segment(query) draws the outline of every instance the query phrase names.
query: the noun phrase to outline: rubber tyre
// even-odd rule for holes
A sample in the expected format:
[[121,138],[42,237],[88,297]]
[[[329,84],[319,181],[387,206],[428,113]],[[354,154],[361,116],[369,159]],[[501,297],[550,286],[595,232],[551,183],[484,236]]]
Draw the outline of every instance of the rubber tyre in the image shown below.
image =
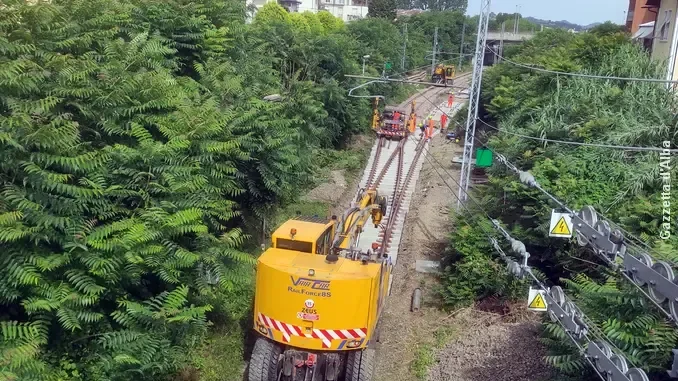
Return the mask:
[[279,345],[263,337],[260,337],[256,339],[249,365],[248,377],[248,381],[277,381],[278,371],[278,363],[279,357],[282,352],[282,347]]
[[362,350],[351,351],[347,356],[347,363],[346,368],[345,381],[372,381],[376,362],[376,353],[375,349],[366,349]]

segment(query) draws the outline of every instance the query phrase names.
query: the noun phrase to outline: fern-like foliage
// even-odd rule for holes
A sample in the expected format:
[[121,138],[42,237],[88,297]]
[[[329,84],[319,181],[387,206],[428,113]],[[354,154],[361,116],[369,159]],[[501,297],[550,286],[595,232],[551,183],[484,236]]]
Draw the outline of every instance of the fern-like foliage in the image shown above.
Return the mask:
[[[41,354],[46,345],[60,347],[71,356],[82,357],[76,368],[90,379],[124,380],[131,370],[143,377],[157,378],[178,367],[182,348],[204,332],[209,305],[189,305],[190,300],[215,288],[207,279],[206,269],[219,278],[217,287],[232,288],[248,282],[254,258],[238,250],[246,237],[233,223],[240,212],[235,198],[245,191],[240,185],[237,162],[246,158],[241,142],[225,128],[229,118],[216,99],[205,95],[194,79],[174,75],[184,62],[177,58],[190,31],[172,41],[137,23],[136,18],[150,9],[130,3],[102,0],[92,3],[76,0],[32,5],[12,0],[0,9],[0,117],[3,148],[0,152],[0,241],[4,252],[0,260],[0,302],[3,306],[2,379],[48,379],[51,359]],[[214,49],[222,42],[217,34],[195,24]]]
[[[665,141],[675,142],[678,131],[675,121],[676,98],[663,87],[647,83],[631,83],[623,81],[593,81],[588,79],[545,74],[508,64],[492,67],[484,76],[482,96],[488,113],[483,117],[501,130],[482,140],[521,169],[530,171],[544,188],[575,210],[590,204],[624,229],[654,247],[658,257],[677,264],[676,237],[660,241],[659,236],[663,205],[658,196],[662,191],[657,154],[551,143],[519,137],[510,133],[557,140],[620,145],[661,147]],[[550,283],[564,286],[588,318],[591,338],[609,341],[636,366],[655,374],[664,373],[678,338],[678,330],[661,315],[624,279],[610,270],[593,249],[580,247],[567,240],[556,240],[548,236],[548,219],[554,204],[539,191],[527,188],[502,166],[489,169],[489,184],[477,190],[489,213],[505,223],[513,236],[526,243],[531,266],[540,269]],[[548,30],[516,49],[512,60],[556,70],[615,76],[656,78],[664,69],[622,34],[603,30],[576,36],[559,30]],[[574,376],[581,376],[586,364],[581,362],[579,350],[569,345],[559,326],[546,322],[545,339],[552,352],[547,359],[548,363]],[[678,175],[674,166],[670,176]]]

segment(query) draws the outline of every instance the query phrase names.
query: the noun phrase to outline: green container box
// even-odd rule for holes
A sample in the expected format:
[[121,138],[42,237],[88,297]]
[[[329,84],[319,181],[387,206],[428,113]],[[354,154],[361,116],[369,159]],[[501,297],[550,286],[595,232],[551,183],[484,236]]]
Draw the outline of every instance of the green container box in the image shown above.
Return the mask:
[[493,153],[491,150],[482,148],[478,148],[476,151],[476,161],[475,163],[476,167],[489,167],[492,165],[493,161]]

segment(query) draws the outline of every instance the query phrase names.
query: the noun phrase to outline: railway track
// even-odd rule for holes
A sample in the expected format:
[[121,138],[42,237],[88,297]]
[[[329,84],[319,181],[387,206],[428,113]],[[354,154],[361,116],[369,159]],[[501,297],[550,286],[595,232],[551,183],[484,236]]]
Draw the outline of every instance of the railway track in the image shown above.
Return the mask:
[[[389,256],[394,264],[397,262],[398,249],[403,232],[405,219],[424,160],[422,156],[426,154],[430,140],[418,136],[418,131],[406,138],[396,141],[379,138],[373,148],[360,184],[360,189],[373,188],[378,190],[379,194],[388,198],[387,213],[378,229],[369,224],[364,227],[357,245],[360,250],[369,250],[374,242],[378,242],[380,252]],[[459,100],[450,108],[446,107],[446,95],[450,88],[444,87],[429,87],[406,100],[400,107],[405,109],[413,100],[418,120],[422,120],[429,115],[429,110],[435,110],[438,118],[442,108],[446,113],[452,114],[460,108],[463,100]],[[456,82],[464,86],[471,73],[467,73],[457,77]]]

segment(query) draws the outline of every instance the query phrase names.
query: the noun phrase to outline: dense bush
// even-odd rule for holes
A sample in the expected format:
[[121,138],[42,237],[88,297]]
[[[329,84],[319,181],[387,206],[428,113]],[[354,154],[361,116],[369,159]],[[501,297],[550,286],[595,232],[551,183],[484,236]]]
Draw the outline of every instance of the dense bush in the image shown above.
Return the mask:
[[[249,233],[255,232],[245,221],[259,220],[294,199],[320,169],[335,148],[343,147],[352,135],[366,130],[370,113],[368,100],[347,97],[347,89],[358,84],[344,75],[360,71],[360,58],[367,50],[384,61],[398,61],[401,48],[373,43],[358,36],[387,31],[380,38],[397,43],[401,33],[388,22],[369,20],[348,28],[327,12],[290,14],[275,4],[266,4],[249,25],[245,23],[246,11],[240,1],[136,0],[57,0],[50,2],[7,0],[0,9],[0,241],[4,252],[0,260],[0,380],[161,380],[192,363],[202,366],[191,352],[208,353],[204,339],[208,325],[220,325],[218,331],[236,338],[215,346],[242,349],[243,330],[238,321],[249,316],[254,256],[243,249]],[[389,98],[401,95],[399,87],[384,84],[377,90]],[[280,102],[263,101],[265,95],[280,94]]]
[[[529,170],[546,189],[575,209],[591,205],[634,235],[648,242],[662,257],[678,264],[677,240],[675,235],[665,242],[658,238],[661,220],[661,182],[658,176],[659,158],[656,152],[632,152],[612,149],[549,143],[518,137],[511,133],[558,140],[619,145],[661,147],[663,141],[677,142],[678,134],[674,117],[675,99],[663,86],[653,83],[587,79],[539,73],[505,63],[489,69],[484,77],[482,97],[486,121],[499,126],[501,133],[488,128],[479,132],[480,140],[525,171]],[[501,220],[516,238],[524,242],[531,255],[530,264],[544,273],[553,284],[562,284],[591,320],[594,333],[617,346],[637,365],[651,371],[666,369],[678,337],[678,330],[646,305],[639,307],[643,297],[627,282],[608,272],[604,262],[591,251],[563,240],[548,239],[549,212],[555,207],[540,191],[526,188],[513,173],[498,163],[489,172],[489,183],[473,192],[490,216]],[[662,69],[624,35],[607,26],[590,32],[576,35],[557,30],[543,31],[517,51],[511,60],[559,71],[572,71],[624,77],[662,77]],[[459,287],[459,268],[463,269],[471,263],[484,263],[497,255],[481,240],[470,248],[458,228],[452,235],[450,252],[477,253],[462,257],[450,267],[445,280],[447,298],[456,304],[460,300],[450,299],[452,295],[463,295],[465,304],[483,296],[504,281],[489,274],[479,274],[473,286]],[[551,363],[575,375],[591,370],[572,347],[558,344],[549,358]],[[565,338],[558,325],[548,325],[546,331],[550,339]],[[671,176],[678,175],[675,165]]]

